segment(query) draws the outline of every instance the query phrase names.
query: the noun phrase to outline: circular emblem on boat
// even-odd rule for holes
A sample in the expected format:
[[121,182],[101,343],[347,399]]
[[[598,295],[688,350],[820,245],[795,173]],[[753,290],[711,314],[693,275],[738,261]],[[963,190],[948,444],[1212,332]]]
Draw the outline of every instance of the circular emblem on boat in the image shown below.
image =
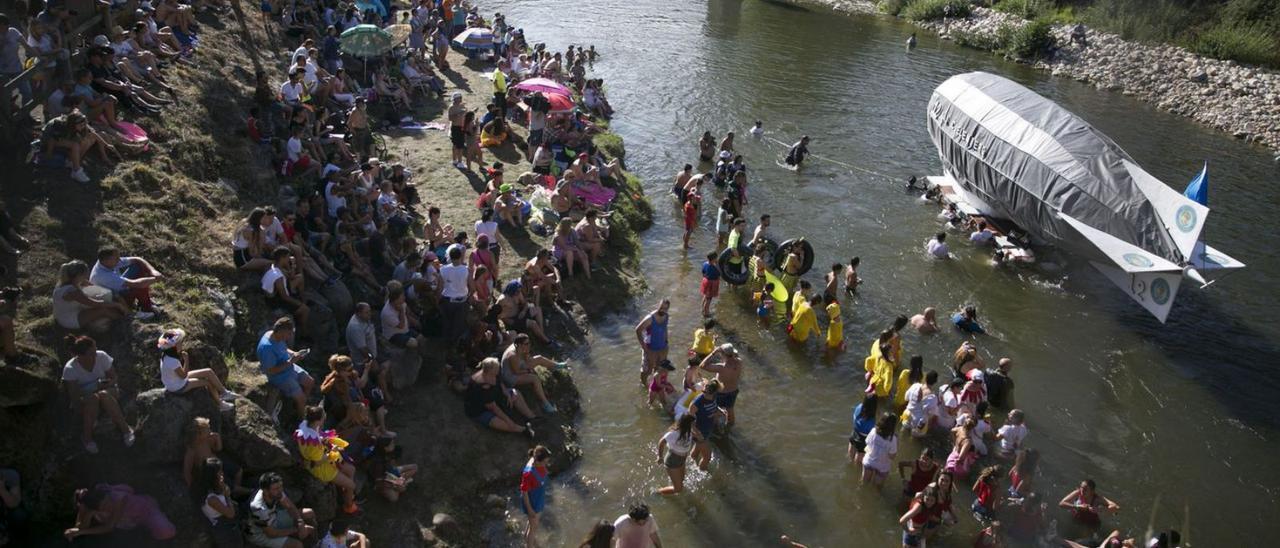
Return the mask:
[[1180,230],[1185,233],[1189,233],[1196,225],[1197,221],[1197,216],[1194,209],[1187,205],[1182,205],[1176,212],[1175,219],[1175,223]]
[[1168,282],[1163,278],[1156,278],[1151,282],[1150,289],[1150,293],[1154,302],[1159,305],[1163,305],[1169,302],[1171,294],[1170,288]]
[[1145,268],[1153,266],[1154,264],[1150,259],[1140,254],[1134,253],[1125,253],[1122,257],[1127,263],[1134,267]]

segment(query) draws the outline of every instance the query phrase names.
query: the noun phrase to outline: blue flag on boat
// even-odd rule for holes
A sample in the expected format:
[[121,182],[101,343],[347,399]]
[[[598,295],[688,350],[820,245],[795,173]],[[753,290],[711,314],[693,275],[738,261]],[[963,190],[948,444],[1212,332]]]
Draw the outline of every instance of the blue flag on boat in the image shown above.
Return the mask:
[[1209,177],[1207,171],[1207,160],[1202,170],[1189,184],[1184,192],[1185,196],[1203,205],[1207,206],[1207,193],[1209,181]]

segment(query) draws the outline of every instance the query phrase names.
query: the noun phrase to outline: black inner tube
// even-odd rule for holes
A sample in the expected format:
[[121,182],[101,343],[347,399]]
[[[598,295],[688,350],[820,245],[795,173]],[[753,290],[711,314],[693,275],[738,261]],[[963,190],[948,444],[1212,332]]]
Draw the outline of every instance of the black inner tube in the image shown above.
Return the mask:
[[731,285],[743,285],[750,279],[750,264],[751,252],[749,248],[744,245],[739,245],[736,249],[741,259],[740,264],[735,265],[730,262],[732,255],[733,248],[727,248],[719,255],[717,263],[721,273],[721,278]]
[[807,240],[795,239],[791,239],[785,241],[778,246],[773,256],[775,268],[781,270],[783,264],[792,247],[799,244],[804,252],[804,259],[800,271],[796,274],[797,276],[806,274],[812,268],[814,260],[814,252],[812,246]]

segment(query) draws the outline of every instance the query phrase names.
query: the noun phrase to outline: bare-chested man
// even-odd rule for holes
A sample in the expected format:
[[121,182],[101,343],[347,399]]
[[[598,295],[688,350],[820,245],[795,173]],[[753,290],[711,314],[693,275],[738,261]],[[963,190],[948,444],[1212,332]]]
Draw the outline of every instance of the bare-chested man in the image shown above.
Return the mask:
[[685,164],[682,170],[677,173],[674,183],[672,193],[675,194],[682,204],[686,201],[687,197],[686,192],[686,185],[693,176],[693,168],[692,164]]
[[365,98],[361,97],[356,99],[355,106],[348,113],[346,125],[352,136],[356,154],[362,159],[371,156],[372,134],[367,113],[367,102]]
[[535,305],[541,304],[544,293],[554,301],[560,299],[560,273],[552,261],[552,254],[550,250],[543,248],[538,251],[536,257],[526,262],[525,274],[533,295],[533,301]]
[[460,169],[466,169],[467,165],[465,161],[466,142],[464,120],[467,111],[463,103],[463,95],[459,92],[455,92],[452,96],[452,103],[448,110],[448,116],[450,123],[450,138],[452,145],[452,164]]
[[544,343],[551,343],[550,339],[546,336],[542,326],[542,314],[540,308],[528,303],[524,297],[521,285],[517,283],[513,283],[504,288],[496,303],[501,309],[499,317],[507,328],[513,331],[531,334]]
[[[716,395],[716,404],[727,412],[727,425],[733,426],[735,418],[734,407],[739,391],[739,385],[743,369],[743,364],[735,347],[730,343],[725,343],[717,348],[702,361],[700,368],[706,371],[716,374],[716,379],[721,385],[721,389]],[[718,363],[712,363],[718,357],[723,357],[722,361]]]
[[556,413],[557,409],[548,399],[540,379],[534,368],[541,366],[549,370],[566,369],[568,364],[561,362],[556,362],[540,355],[530,355],[531,341],[528,335],[522,333],[516,335],[512,344],[504,352],[501,359],[501,377],[504,383],[511,387],[530,386],[541,403],[543,411],[548,414]]
[[586,250],[589,255],[590,262],[594,263],[599,256],[604,252],[604,243],[608,236],[607,229],[596,224],[599,214],[598,210],[592,208],[587,210],[585,217],[574,227],[578,237],[579,246]]

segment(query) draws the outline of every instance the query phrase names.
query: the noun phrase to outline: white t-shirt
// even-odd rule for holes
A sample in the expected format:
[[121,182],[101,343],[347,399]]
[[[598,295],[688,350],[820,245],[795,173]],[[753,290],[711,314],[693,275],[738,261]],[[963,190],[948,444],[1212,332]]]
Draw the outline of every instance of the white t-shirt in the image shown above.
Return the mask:
[[293,83],[291,82],[285,82],[281,87],[281,95],[286,103],[296,103],[301,101],[301,97],[304,92],[304,87],[302,82]]
[[83,393],[88,393],[97,388],[97,382],[106,377],[107,373],[112,368],[113,358],[103,351],[97,350],[92,371],[87,371],[77,363],[77,359],[73,358],[66,363],[61,377],[63,381],[69,381],[79,386]]
[[342,207],[346,207],[347,203],[345,198],[334,193],[340,185],[337,181],[330,181],[325,185],[324,193],[329,216],[336,217],[338,213],[338,209]]
[[941,401],[941,406],[938,410],[938,421],[941,426],[949,429],[954,427],[957,423],[958,412],[962,403],[959,395],[948,388],[942,391],[940,399]]
[[1004,424],[998,431],[1000,438],[1000,449],[1002,453],[1009,454],[1020,448],[1023,441],[1027,434],[1027,427],[1023,425]]
[[873,429],[866,439],[866,451],[863,461],[863,466],[877,471],[886,475],[890,470],[892,458],[898,452],[898,443],[896,435],[887,438],[880,437],[877,430]]
[[478,220],[475,224],[475,230],[477,237],[482,234],[487,236],[488,240],[491,244],[497,242],[498,223],[495,221],[484,222]]
[[659,530],[655,517],[651,515],[641,524],[636,523],[629,515],[623,515],[614,522],[615,531],[614,532],[615,548],[649,548],[653,546],[652,538]]
[[927,245],[927,252],[935,258],[941,259],[945,259],[949,258],[949,250],[946,244],[935,239],[931,239]]
[[160,371],[162,383],[166,391],[171,392],[180,392],[187,386],[187,377],[177,375],[177,371],[182,365],[179,359],[164,354],[161,360],[160,365]]
[[467,283],[469,272],[468,267],[464,265],[457,265],[449,264],[440,268],[440,273],[444,282],[444,286],[441,292],[443,297],[455,300],[466,298],[469,294]]
[[994,236],[992,232],[986,229],[979,231],[972,232],[969,238],[972,243],[979,244],[986,244],[990,242]]
[[400,319],[399,311],[388,301],[381,310],[380,315],[382,326],[382,333],[383,337],[388,338],[407,332],[409,328],[407,319],[403,327],[399,327]]
[[912,427],[929,420],[931,416],[937,414],[937,394],[931,391],[928,395],[923,395],[924,391],[924,385],[917,383],[909,388],[905,394],[907,402],[906,408],[912,422]]
[[749,131],[750,134],[754,136],[759,136],[763,135],[764,131],[762,126],[753,126]]
[[301,156],[302,148],[302,144],[300,139],[296,137],[290,137],[287,142],[286,148],[289,160],[292,162],[296,162]]
[[281,223],[279,217],[274,217],[271,225],[262,230],[264,241],[268,247],[274,247],[286,242],[285,232]]
[[679,436],[679,432],[674,430],[668,430],[661,439],[665,441],[669,450],[676,455],[687,456],[692,450],[695,444],[692,433],[687,440],[681,440]]
[[288,281],[284,274],[274,263],[264,274],[262,278],[262,289],[268,296],[275,295],[275,281],[284,279],[284,288],[287,293],[288,289]]

